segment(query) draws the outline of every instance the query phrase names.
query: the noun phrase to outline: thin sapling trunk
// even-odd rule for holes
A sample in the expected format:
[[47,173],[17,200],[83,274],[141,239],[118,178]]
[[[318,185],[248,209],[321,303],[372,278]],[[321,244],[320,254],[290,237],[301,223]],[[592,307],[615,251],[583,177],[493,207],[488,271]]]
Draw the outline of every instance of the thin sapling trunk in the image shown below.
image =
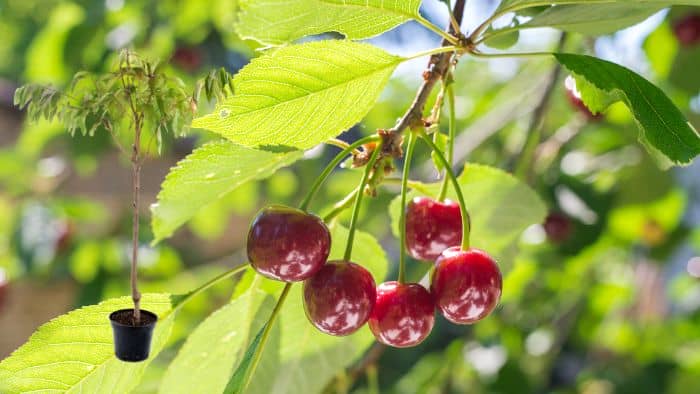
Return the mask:
[[134,140],[131,159],[132,165],[132,183],[133,201],[132,206],[133,210],[132,237],[132,255],[130,271],[130,278],[132,298],[134,306],[134,319],[137,326],[140,322],[140,303],[141,295],[138,289],[137,267],[139,247],[139,206],[140,184],[140,172],[141,168],[140,155],[140,142],[142,123],[139,116],[135,114],[135,129]]

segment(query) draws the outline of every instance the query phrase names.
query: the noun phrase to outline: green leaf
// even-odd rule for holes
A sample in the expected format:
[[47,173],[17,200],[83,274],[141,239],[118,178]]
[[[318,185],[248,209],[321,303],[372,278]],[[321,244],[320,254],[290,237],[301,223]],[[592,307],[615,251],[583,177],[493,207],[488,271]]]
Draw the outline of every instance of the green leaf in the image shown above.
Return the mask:
[[563,5],[552,7],[537,15],[519,27],[524,28],[551,27],[566,31],[575,32],[587,35],[597,36],[611,33],[636,24],[646,19],[663,8],[663,6],[653,4],[621,3],[612,3],[610,4],[600,4],[593,6],[586,4]]
[[141,363],[127,363],[115,359],[113,345],[112,332],[108,316],[112,311],[132,307],[131,299],[127,297],[111,299],[96,305],[84,307],[61,316],[41,326],[25,344],[0,363],[0,392],[5,393],[48,392],[77,393],[81,392],[98,393],[126,393],[131,391],[139,382],[144,371],[149,364],[160,352],[168,339],[172,327],[171,296],[166,294],[143,294],[142,307],[155,313],[160,317],[155,329],[150,358]]
[[294,41],[305,36],[329,32],[338,32],[350,39],[362,39],[378,35],[414,18],[419,18],[419,7],[422,0],[329,0],[273,0],[259,1],[250,0],[240,2],[241,9],[236,29],[239,35],[245,39],[254,39],[267,45],[279,45]]
[[224,389],[224,394],[233,394],[242,393],[244,389],[246,375],[251,367],[254,356],[261,343],[264,332],[264,327],[259,329],[257,334],[246,351],[240,364]]
[[700,5],[700,0],[638,0],[634,1],[630,0],[552,0],[544,2],[540,0],[503,0],[501,3],[497,12],[503,12],[512,11],[525,8],[548,5],[585,4],[596,7],[602,4],[607,4],[614,3],[625,4],[632,7],[642,4],[659,5],[657,6],[666,7],[674,5]]
[[[375,340],[367,326],[347,337],[333,337],[322,333],[310,324],[304,313],[301,286],[300,284],[292,287],[286,303],[283,307],[273,329],[272,337],[280,339],[277,347],[269,343],[265,347],[260,366],[255,372],[245,394],[278,392],[306,394],[320,392],[337,373],[354,363]],[[357,230],[352,260],[368,269],[378,283],[383,281],[388,271],[388,263],[386,255],[376,239],[369,234]],[[330,227],[333,242],[329,259],[342,259],[348,231],[345,227],[334,222]],[[280,290],[283,285],[277,282],[264,279],[263,288],[274,294]],[[235,382],[241,375],[241,371],[233,374],[230,389],[235,388]],[[251,269],[246,276],[255,275]],[[274,363],[274,368],[264,363]]]
[[640,128],[640,141],[654,154],[661,153],[674,164],[689,164],[700,152],[700,136],[679,110],[661,90],[645,79],[625,67],[589,56],[568,54],[554,54],[558,61],[573,73],[577,80],[577,87],[581,94],[583,100],[594,113],[604,109],[605,100],[601,100],[601,92],[605,92],[609,98],[624,102],[630,109]]
[[495,30],[486,32],[490,34],[493,32],[498,32],[490,38],[486,39],[484,42],[485,45],[492,48],[504,50],[516,45],[519,39],[520,35],[519,30],[517,30],[520,26],[516,26],[507,28],[508,32]]
[[218,133],[237,144],[253,147],[268,146],[278,149],[309,148],[336,136],[359,122],[372,107],[397,65],[405,59],[390,54],[372,45],[341,40],[313,42],[281,48],[254,60],[234,77],[235,95],[219,103],[213,113],[194,120],[192,126],[207,129]]
[[202,208],[226,195],[247,182],[266,178],[282,167],[287,166],[302,157],[302,152],[298,151],[278,153],[252,149],[236,145],[227,141],[218,141],[209,143],[197,149],[171,169],[162,185],[158,198],[158,202],[151,207],[153,232],[156,242],[169,236],[181,225],[191,218]]
[[[546,214],[546,206],[532,189],[511,175],[495,168],[474,164],[467,164],[458,179],[472,220],[471,246],[487,251],[500,261],[512,259],[513,247],[523,231],[530,225],[543,222]],[[422,185],[409,193],[408,198],[424,195],[436,198],[440,189],[440,183]],[[398,236],[400,208],[400,198],[398,197],[391,202],[389,210],[392,221],[392,231]],[[456,202],[456,195],[450,183],[447,197]]]
[[251,338],[262,327],[273,308],[274,303],[271,296],[254,286],[245,293],[215,312],[205,320],[192,332],[165,374],[159,392],[164,393],[219,393],[223,391],[232,373],[240,363],[246,348],[252,343]]

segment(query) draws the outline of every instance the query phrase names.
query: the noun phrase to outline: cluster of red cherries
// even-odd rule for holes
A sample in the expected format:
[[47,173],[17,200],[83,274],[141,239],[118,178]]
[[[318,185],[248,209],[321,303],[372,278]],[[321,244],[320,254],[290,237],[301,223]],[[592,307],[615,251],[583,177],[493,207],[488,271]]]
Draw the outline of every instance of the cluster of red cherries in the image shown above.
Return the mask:
[[439,202],[429,198],[417,197],[406,205],[406,244],[408,253],[416,259],[435,262],[429,290],[417,283],[403,283],[391,281],[377,285],[370,272],[356,262],[337,260],[327,261],[331,244],[330,232],[324,222],[318,217],[298,209],[282,206],[269,206],[260,211],[252,223],[247,240],[247,252],[250,263],[257,272],[269,278],[286,282],[303,282],[303,296],[306,315],[312,324],[321,331],[330,335],[341,336],[352,334],[367,323],[378,342],[395,347],[410,347],[420,344],[433,329],[436,307],[448,321],[458,324],[472,324],[486,317],[498,304],[502,289],[502,277],[496,262],[486,253],[477,249],[461,250],[462,224],[459,205],[449,200]]

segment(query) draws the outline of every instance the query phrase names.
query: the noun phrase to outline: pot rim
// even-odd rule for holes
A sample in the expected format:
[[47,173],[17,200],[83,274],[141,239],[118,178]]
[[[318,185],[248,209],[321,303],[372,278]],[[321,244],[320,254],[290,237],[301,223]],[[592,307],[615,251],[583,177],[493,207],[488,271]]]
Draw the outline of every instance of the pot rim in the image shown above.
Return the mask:
[[150,311],[142,309],[139,311],[143,314],[146,314],[153,317],[155,320],[151,323],[139,326],[130,325],[128,324],[124,324],[114,319],[113,316],[118,313],[128,311],[133,311],[135,308],[126,308],[122,309],[116,310],[110,313],[109,318],[110,322],[115,325],[122,327],[136,328],[147,327],[151,327],[156,324],[158,320],[158,316],[154,313]]

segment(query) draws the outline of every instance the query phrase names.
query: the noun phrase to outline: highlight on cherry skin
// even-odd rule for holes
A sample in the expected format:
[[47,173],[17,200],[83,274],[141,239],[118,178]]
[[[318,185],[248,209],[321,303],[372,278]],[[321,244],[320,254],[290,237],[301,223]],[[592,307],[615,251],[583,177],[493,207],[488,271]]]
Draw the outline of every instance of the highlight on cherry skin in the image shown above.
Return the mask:
[[288,282],[302,281],[312,276],[321,268],[328,258],[331,242],[330,232],[324,222],[318,217],[298,209],[279,205],[273,205],[264,208],[257,214],[250,227],[247,240],[247,253],[250,264],[260,274],[272,279]]
[[360,265],[346,261],[329,261],[313,276],[305,281],[303,285],[304,308],[308,319],[319,330],[327,334],[337,336],[345,336],[353,333],[362,327],[368,320],[376,299],[376,284],[370,272]]
[[426,197],[416,197],[406,205],[406,245],[409,255],[418,260],[433,261],[440,255],[442,251],[452,246],[459,245],[462,237],[462,222],[459,204],[449,200],[439,201]]
[[452,247],[445,250],[436,261],[431,283],[431,292],[435,300],[436,306],[447,320],[457,324],[470,324],[480,321],[491,313],[497,305],[500,299],[502,291],[502,275],[495,261],[484,251],[472,248],[465,251],[458,247]]
[[407,283],[403,284],[395,281],[381,283],[377,288],[376,301],[368,323],[371,330],[377,340],[386,345],[399,348],[411,347],[420,344],[430,333],[433,327],[435,316],[433,298],[429,291],[419,284],[415,283]]

